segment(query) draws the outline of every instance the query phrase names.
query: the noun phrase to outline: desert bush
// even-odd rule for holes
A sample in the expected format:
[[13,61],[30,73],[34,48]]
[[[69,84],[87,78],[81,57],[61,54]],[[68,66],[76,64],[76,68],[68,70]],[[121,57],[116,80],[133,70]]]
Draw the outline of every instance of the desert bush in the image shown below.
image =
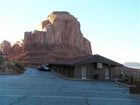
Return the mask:
[[4,63],[5,59],[3,56],[0,56],[0,65],[2,65]]
[[16,62],[15,65],[19,70],[23,71],[24,70],[24,66],[19,63]]
[[130,75],[130,76],[126,74],[122,75],[121,73],[119,80],[120,78],[119,82],[130,85],[133,85],[134,83],[134,79],[132,75]]

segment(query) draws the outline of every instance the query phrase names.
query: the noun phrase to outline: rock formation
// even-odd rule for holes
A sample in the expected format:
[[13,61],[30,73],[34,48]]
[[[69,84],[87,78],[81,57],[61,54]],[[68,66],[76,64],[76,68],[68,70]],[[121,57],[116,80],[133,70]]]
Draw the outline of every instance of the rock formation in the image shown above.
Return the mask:
[[7,54],[9,54],[11,47],[11,43],[5,40],[1,43],[1,48],[0,48],[2,52],[2,53]]
[[22,43],[15,43],[15,44],[11,46],[11,43],[5,40],[1,43],[0,53],[5,54],[10,60],[14,60],[20,55],[23,53],[23,45],[20,44]]
[[47,18],[47,20],[42,21],[38,27],[34,32],[25,32],[24,39],[24,52],[22,56],[18,59],[23,63],[47,63],[51,62],[57,58],[72,58],[82,56],[90,55],[92,54],[90,42],[84,37],[80,30],[80,24],[75,17],[70,14],[67,12],[52,12]]
[[23,46],[19,43],[15,43],[11,48],[9,56],[10,61],[11,60],[16,60],[23,52]]

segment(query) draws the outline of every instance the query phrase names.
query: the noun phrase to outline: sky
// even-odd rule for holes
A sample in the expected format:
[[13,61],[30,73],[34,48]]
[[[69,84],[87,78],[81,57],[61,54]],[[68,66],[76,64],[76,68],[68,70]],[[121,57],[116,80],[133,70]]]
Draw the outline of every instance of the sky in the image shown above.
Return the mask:
[[39,23],[47,18],[48,14],[54,11],[66,11],[70,13],[76,17],[80,23],[81,25],[81,30],[85,38],[86,37],[91,42],[92,50],[93,54],[99,54],[106,57],[121,63],[128,62],[140,62],[140,6],[140,0],[0,0],[0,41],[7,40],[13,43],[24,38],[24,32],[27,31],[32,31],[36,29]]

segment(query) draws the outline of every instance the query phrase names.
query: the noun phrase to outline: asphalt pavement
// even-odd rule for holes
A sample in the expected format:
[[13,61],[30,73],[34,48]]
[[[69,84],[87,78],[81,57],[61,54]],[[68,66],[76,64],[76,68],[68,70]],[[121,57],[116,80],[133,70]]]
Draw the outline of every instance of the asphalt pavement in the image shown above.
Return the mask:
[[42,72],[32,68],[27,68],[27,69],[24,74],[16,75],[0,75],[0,105],[140,105],[140,94],[129,94],[128,89],[128,88],[117,84],[113,82],[97,81],[88,81],[70,80],[66,80],[57,76],[50,72]]

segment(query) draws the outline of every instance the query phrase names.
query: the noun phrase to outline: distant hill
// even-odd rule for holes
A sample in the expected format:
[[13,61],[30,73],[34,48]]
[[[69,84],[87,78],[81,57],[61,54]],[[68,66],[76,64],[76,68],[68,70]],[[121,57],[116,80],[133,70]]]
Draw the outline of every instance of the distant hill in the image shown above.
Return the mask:
[[124,65],[128,67],[140,69],[140,63],[136,62],[125,62]]

